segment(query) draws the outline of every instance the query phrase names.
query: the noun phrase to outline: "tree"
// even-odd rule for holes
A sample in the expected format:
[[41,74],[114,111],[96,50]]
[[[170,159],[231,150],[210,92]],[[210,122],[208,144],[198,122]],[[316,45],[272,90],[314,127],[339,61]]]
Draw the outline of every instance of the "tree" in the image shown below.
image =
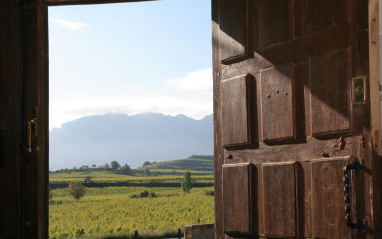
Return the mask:
[[145,176],[150,176],[150,172],[149,168],[145,168],[144,172]]
[[130,175],[132,175],[132,171],[129,165],[127,164],[126,164],[120,168],[120,172],[123,174]]
[[106,170],[108,170],[110,167],[111,166],[107,163],[102,167]]
[[79,170],[83,172],[87,172],[89,170],[89,166],[88,165],[84,165],[80,167]]
[[152,165],[149,161],[146,161],[143,163],[143,167],[147,166]]
[[92,179],[91,181],[92,177],[91,176],[87,176],[84,181],[84,183],[92,183]]
[[77,181],[72,181],[68,186],[67,191],[68,191],[70,195],[72,195],[74,199],[78,202],[80,198],[81,198],[85,195],[86,191],[86,187],[84,187],[81,183]]
[[115,171],[119,168],[120,168],[120,164],[116,161],[112,161],[111,164],[112,169]]
[[184,178],[182,179],[181,186],[183,190],[185,193],[189,193],[192,188],[192,186],[193,182],[192,184],[191,173],[188,171],[187,170],[184,174]]

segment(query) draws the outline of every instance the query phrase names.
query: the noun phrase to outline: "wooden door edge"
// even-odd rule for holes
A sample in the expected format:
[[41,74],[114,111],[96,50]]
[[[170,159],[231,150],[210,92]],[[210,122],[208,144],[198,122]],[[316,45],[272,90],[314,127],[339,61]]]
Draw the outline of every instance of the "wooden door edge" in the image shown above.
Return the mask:
[[370,95],[371,117],[371,139],[373,150],[381,156],[381,106],[379,86],[380,73],[379,64],[379,0],[369,0],[369,14],[368,18],[369,26],[368,25],[369,31],[369,64],[370,80],[369,89]]

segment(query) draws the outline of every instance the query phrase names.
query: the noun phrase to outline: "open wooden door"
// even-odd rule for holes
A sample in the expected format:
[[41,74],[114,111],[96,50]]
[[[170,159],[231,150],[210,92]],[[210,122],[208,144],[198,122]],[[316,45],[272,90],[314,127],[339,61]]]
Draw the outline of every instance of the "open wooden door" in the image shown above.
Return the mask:
[[368,1],[358,0],[213,0],[214,85],[216,204],[216,238],[379,238],[381,229],[375,220],[380,213],[373,210],[374,193],[381,190],[372,188],[381,183],[372,175],[382,168],[376,168],[375,160],[379,160],[372,148],[371,124],[369,55],[369,33]]

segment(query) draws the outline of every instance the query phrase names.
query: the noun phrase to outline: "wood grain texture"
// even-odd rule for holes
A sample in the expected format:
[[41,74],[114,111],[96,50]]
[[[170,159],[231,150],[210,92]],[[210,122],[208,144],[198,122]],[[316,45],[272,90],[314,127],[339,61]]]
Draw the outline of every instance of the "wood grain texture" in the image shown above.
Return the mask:
[[309,12],[309,28],[310,32],[312,32],[326,28],[334,27],[334,26],[347,24],[348,20],[348,9],[349,3],[345,0],[308,0]]
[[22,195],[22,126],[21,111],[22,107],[21,102],[22,97],[21,80],[21,70],[20,66],[21,60],[19,48],[21,38],[19,34],[20,30],[20,15],[19,6],[20,2],[15,0],[0,1],[0,100],[0,129],[3,159],[3,166],[0,170],[0,237],[5,238],[22,238],[22,232]]
[[307,35],[309,31],[309,21],[307,20],[309,16],[308,6],[309,0],[298,0],[300,1],[295,1],[293,6],[295,7],[293,9],[294,11],[293,23],[295,36],[297,38],[299,38]]
[[338,49],[347,48],[350,43],[350,27],[339,27],[341,28],[332,29],[312,35],[296,39],[296,40],[260,50],[254,53],[253,58],[244,60],[237,63],[222,66],[223,79],[226,79],[245,74],[250,74],[255,75],[263,69],[278,65],[286,64],[292,62],[303,62],[308,61],[311,56],[316,55],[323,54],[334,49]]
[[224,232],[230,236],[235,234],[243,236],[254,234],[254,223],[256,202],[254,189],[256,191],[256,171],[254,165],[250,164],[239,164],[231,165],[227,164],[223,166],[223,205],[224,227]]
[[311,103],[312,131],[312,135],[328,134],[351,129],[350,128],[350,93],[349,56],[348,49],[344,49],[313,56],[309,60],[310,74]]
[[261,71],[261,101],[263,137],[263,141],[271,141],[287,139],[295,137],[295,120],[294,77],[294,63],[284,65],[270,68]]
[[333,0],[310,0],[309,2],[308,0],[309,10],[309,28],[310,32],[321,29],[322,28],[329,27],[332,25],[333,21]]
[[297,188],[298,186],[297,194],[298,204],[297,202],[298,226],[298,238],[311,238],[312,236],[313,223],[312,206],[311,172],[311,161],[306,161],[304,162],[297,162],[296,164],[298,169],[297,172]]
[[312,164],[311,178],[312,188],[312,205],[313,227],[313,231],[312,236],[315,238],[351,238],[352,234],[352,230],[346,225],[345,219],[343,181],[342,179],[343,175],[343,167],[349,162],[349,158],[339,158],[335,159],[330,159],[313,161]]
[[[370,96],[371,118],[371,146],[372,150],[370,155],[373,161],[369,164],[371,168],[382,168],[382,158],[380,155],[382,154],[381,141],[381,105],[379,88],[380,72],[380,57],[379,53],[380,49],[379,41],[374,43],[372,40],[373,36],[371,31],[368,31],[368,39],[369,67],[370,77],[369,75],[370,83],[369,88]],[[375,238],[382,238],[382,191],[381,186],[377,187],[374,185],[382,185],[382,174],[379,170],[378,174],[373,172],[372,181],[365,180],[367,183],[365,187],[369,189],[373,196],[373,205],[369,207],[366,214],[368,221],[372,222],[371,228],[373,228]],[[369,30],[374,20],[378,23],[381,16],[379,14],[379,6],[380,2],[377,0],[370,0],[368,6],[368,28]],[[366,201],[369,198],[365,197]],[[367,4],[363,4],[364,7]]]
[[[48,109],[48,44],[47,25],[48,27],[47,7],[44,2],[36,0],[37,1],[30,1],[24,7],[22,22],[23,26],[23,46],[22,51],[23,59],[24,101],[23,114],[24,126],[30,120],[35,119],[37,123],[37,134],[31,136],[31,152],[25,152],[24,179],[24,216],[23,221],[25,238],[42,238],[47,237],[49,216],[48,211],[48,196],[49,192],[48,185],[49,181],[48,176],[49,165],[48,152],[48,118],[49,114]],[[24,140],[28,138],[26,131],[25,131]],[[38,108],[36,116],[33,109]]]
[[[351,156],[365,159],[365,164],[369,169],[373,168],[371,157],[371,145],[378,148],[380,143],[371,143],[369,109],[368,103],[361,105],[351,105],[351,80],[353,76],[368,75],[368,44],[367,39],[368,27],[365,21],[368,14],[366,10],[367,2],[359,0],[330,0],[326,1],[306,0],[290,1],[290,39],[263,44],[261,20],[264,13],[268,23],[272,24],[281,18],[286,19],[286,15],[266,14],[266,11],[272,12],[281,11],[276,4],[268,9],[262,7],[263,2],[259,1],[259,28],[248,29],[259,32],[259,46],[250,59],[243,59],[221,66],[221,80],[234,78],[241,75],[250,74],[256,78],[258,103],[262,107],[257,109],[257,115],[263,115],[263,97],[262,74],[270,69],[293,62],[294,66],[293,77],[295,84],[295,118],[296,122],[295,135],[300,140],[292,141],[284,141],[278,144],[260,143],[257,148],[229,149],[223,150],[224,154],[229,154],[231,158],[225,158],[223,163],[230,164],[251,163],[256,165],[259,177],[258,218],[278,218],[269,214],[273,208],[266,204],[273,187],[278,186],[270,180],[264,181],[264,165],[271,163],[295,163],[296,193],[295,200],[295,235],[268,235],[267,230],[276,230],[274,224],[267,226],[265,220],[258,220],[259,238],[275,237],[280,238],[375,238],[372,230],[377,230],[375,226],[376,220],[381,214],[375,213],[371,201],[371,195],[380,200],[381,190],[376,190],[370,172],[356,179],[352,187],[357,189],[353,199],[354,207],[353,212],[357,218],[366,218],[368,225],[367,233],[361,232],[340,236],[341,230],[349,230],[344,223],[342,172],[342,166],[335,166],[339,158],[345,159]],[[315,164],[327,160],[328,165],[335,165],[334,170],[339,172],[339,180],[335,175],[333,196],[336,200],[332,214],[340,217],[340,230],[336,232],[330,228],[322,229],[323,223],[332,222],[338,218],[329,217],[324,220],[322,215],[332,212],[327,208],[330,196],[319,186],[321,179],[331,184],[324,169],[319,173],[320,167]],[[252,126],[257,124],[261,142],[270,131],[266,129],[267,117],[272,117],[265,113],[266,117],[260,117],[257,123],[252,122]],[[276,31],[277,27],[268,29],[272,38],[283,34]],[[339,136],[344,136],[345,148],[339,148]],[[280,84],[280,76],[273,75],[271,79]],[[361,133],[365,139],[365,147],[361,143]],[[382,178],[374,175],[374,183]],[[374,138],[380,135],[379,131],[374,133]],[[329,160],[321,155],[329,154]],[[357,192],[362,187],[364,191]]]
[[243,145],[251,145],[250,112],[250,104],[251,84],[251,75],[246,75],[231,79],[221,81],[221,93],[222,107],[223,147],[231,147]]
[[236,56],[242,55],[246,53],[247,41],[247,12],[248,0],[238,0],[234,1],[230,0],[220,0],[220,30],[221,28],[220,37],[220,54],[222,61]]
[[259,0],[259,19],[260,27],[259,31],[260,41],[261,47],[276,43],[283,42],[291,39],[291,0]]
[[324,159],[322,155],[323,152],[327,152],[330,157],[340,157],[349,156],[353,149],[349,146],[359,144],[359,136],[350,136],[346,138],[346,146],[344,150],[339,150],[339,139],[332,139],[322,140],[311,137],[307,137],[307,141],[304,143],[289,144],[273,145],[269,145],[262,143],[259,144],[259,148],[255,150],[250,149],[234,150],[229,151],[229,154],[232,155],[232,159],[224,159],[224,163],[245,163],[250,162],[256,165],[264,163],[275,162],[279,162],[300,161],[300,162],[312,160],[319,158]]
[[277,163],[263,164],[263,176],[262,174],[263,188],[264,206],[263,210],[265,235],[271,236],[296,237],[296,200],[295,196],[296,192],[295,171],[295,165],[294,161],[289,163]]

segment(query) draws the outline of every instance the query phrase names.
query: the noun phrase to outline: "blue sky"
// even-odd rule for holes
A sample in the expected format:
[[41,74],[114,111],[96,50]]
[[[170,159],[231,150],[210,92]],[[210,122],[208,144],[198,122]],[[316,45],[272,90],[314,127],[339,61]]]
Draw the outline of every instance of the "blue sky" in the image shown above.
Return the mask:
[[144,112],[157,112],[169,115],[184,114],[197,120],[212,113],[212,74],[211,17],[210,0],[163,0],[150,2],[73,6],[49,7],[49,32],[50,96],[50,128],[60,127],[62,123],[88,115],[103,114],[112,112],[125,113],[131,115]]

